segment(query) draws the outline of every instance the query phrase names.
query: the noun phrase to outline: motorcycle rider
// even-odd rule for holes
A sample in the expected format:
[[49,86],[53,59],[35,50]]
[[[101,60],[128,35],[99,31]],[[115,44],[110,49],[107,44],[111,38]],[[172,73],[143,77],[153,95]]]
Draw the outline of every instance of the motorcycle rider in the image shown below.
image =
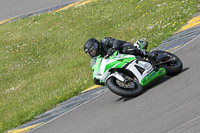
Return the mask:
[[87,40],[84,46],[84,49],[85,53],[89,54],[91,58],[95,57],[99,55],[106,58],[106,60],[110,56],[117,50],[122,54],[128,54],[145,57],[151,57],[153,56],[145,51],[146,50],[148,46],[148,42],[147,41],[139,40],[134,44],[122,40],[118,40],[111,37],[104,37],[100,42],[94,38],[89,38],[91,39]]
[[[108,58],[117,50],[122,54],[130,54],[132,55],[146,57],[153,58],[156,56],[148,53],[148,52],[144,51],[146,50],[148,46],[148,42],[147,41],[139,40],[134,44],[121,40],[117,40],[111,37],[104,37],[100,42],[97,40],[93,38],[91,38],[85,42],[84,49],[85,53],[90,54],[88,55],[92,58],[94,58],[100,55],[103,57]],[[94,83],[97,85],[105,85],[99,82],[101,81],[94,79]]]

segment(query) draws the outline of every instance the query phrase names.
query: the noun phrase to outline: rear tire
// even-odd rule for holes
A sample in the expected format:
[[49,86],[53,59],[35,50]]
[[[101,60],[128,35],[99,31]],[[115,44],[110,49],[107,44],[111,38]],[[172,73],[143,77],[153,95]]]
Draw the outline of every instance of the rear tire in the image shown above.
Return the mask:
[[166,53],[171,56],[175,58],[175,61],[171,63],[169,63],[165,65],[162,66],[166,69],[167,74],[165,75],[172,76],[173,76],[180,73],[182,71],[183,65],[181,60],[175,55],[171,53],[163,51],[152,51],[158,53],[158,54],[165,53]]
[[116,78],[114,77],[110,77],[107,81],[107,83],[106,81],[107,86],[110,90],[111,91],[116,94],[124,97],[135,97],[141,94],[143,90],[142,86],[141,86],[137,81],[133,80],[135,84],[135,88],[131,89],[127,89],[120,87],[116,84]]

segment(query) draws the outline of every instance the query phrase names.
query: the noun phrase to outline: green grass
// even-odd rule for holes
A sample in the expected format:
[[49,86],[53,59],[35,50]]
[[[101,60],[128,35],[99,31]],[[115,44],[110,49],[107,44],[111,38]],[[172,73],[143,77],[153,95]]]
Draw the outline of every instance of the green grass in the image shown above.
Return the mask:
[[56,106],[57,104],[70,98],[78,94],[83,90],[93,85],[90,63],[90,58],[84,54],[83,46],[87,39],[93,37],[99,40],[107,36],[128,41],[133,43],[138,39],[143,39],[148,41],[150,46],[148,50],[159,45],[162,41],[170,36],[188,21],[197,10],[198,0],[99,0],[86,5],[55,13],[49,13],[25,19],[22,19],[11,23],[0,25],[0,112],[0,132],[16,127],[32,119],[37,115]]

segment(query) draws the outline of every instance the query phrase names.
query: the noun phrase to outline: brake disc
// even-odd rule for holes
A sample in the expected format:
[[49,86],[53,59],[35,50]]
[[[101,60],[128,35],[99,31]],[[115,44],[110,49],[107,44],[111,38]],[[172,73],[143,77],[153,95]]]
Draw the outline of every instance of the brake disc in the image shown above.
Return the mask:
[[117,79],[116,81],[117,85],[118,85],[123,88],[128,89],[134,89],[135,87],[135,82],[133,81],[134,80],[127,76],[124,78],[126,79],[125,82],[121,81]]

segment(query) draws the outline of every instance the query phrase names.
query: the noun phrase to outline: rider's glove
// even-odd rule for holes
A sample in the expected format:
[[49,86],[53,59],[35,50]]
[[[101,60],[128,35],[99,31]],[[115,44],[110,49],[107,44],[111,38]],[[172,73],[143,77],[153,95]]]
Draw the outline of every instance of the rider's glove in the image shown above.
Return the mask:
[[108,48],[107,55],[106,54],[105,59],[109,58],[116,50],[114,48],[110,48],[109,50]]

